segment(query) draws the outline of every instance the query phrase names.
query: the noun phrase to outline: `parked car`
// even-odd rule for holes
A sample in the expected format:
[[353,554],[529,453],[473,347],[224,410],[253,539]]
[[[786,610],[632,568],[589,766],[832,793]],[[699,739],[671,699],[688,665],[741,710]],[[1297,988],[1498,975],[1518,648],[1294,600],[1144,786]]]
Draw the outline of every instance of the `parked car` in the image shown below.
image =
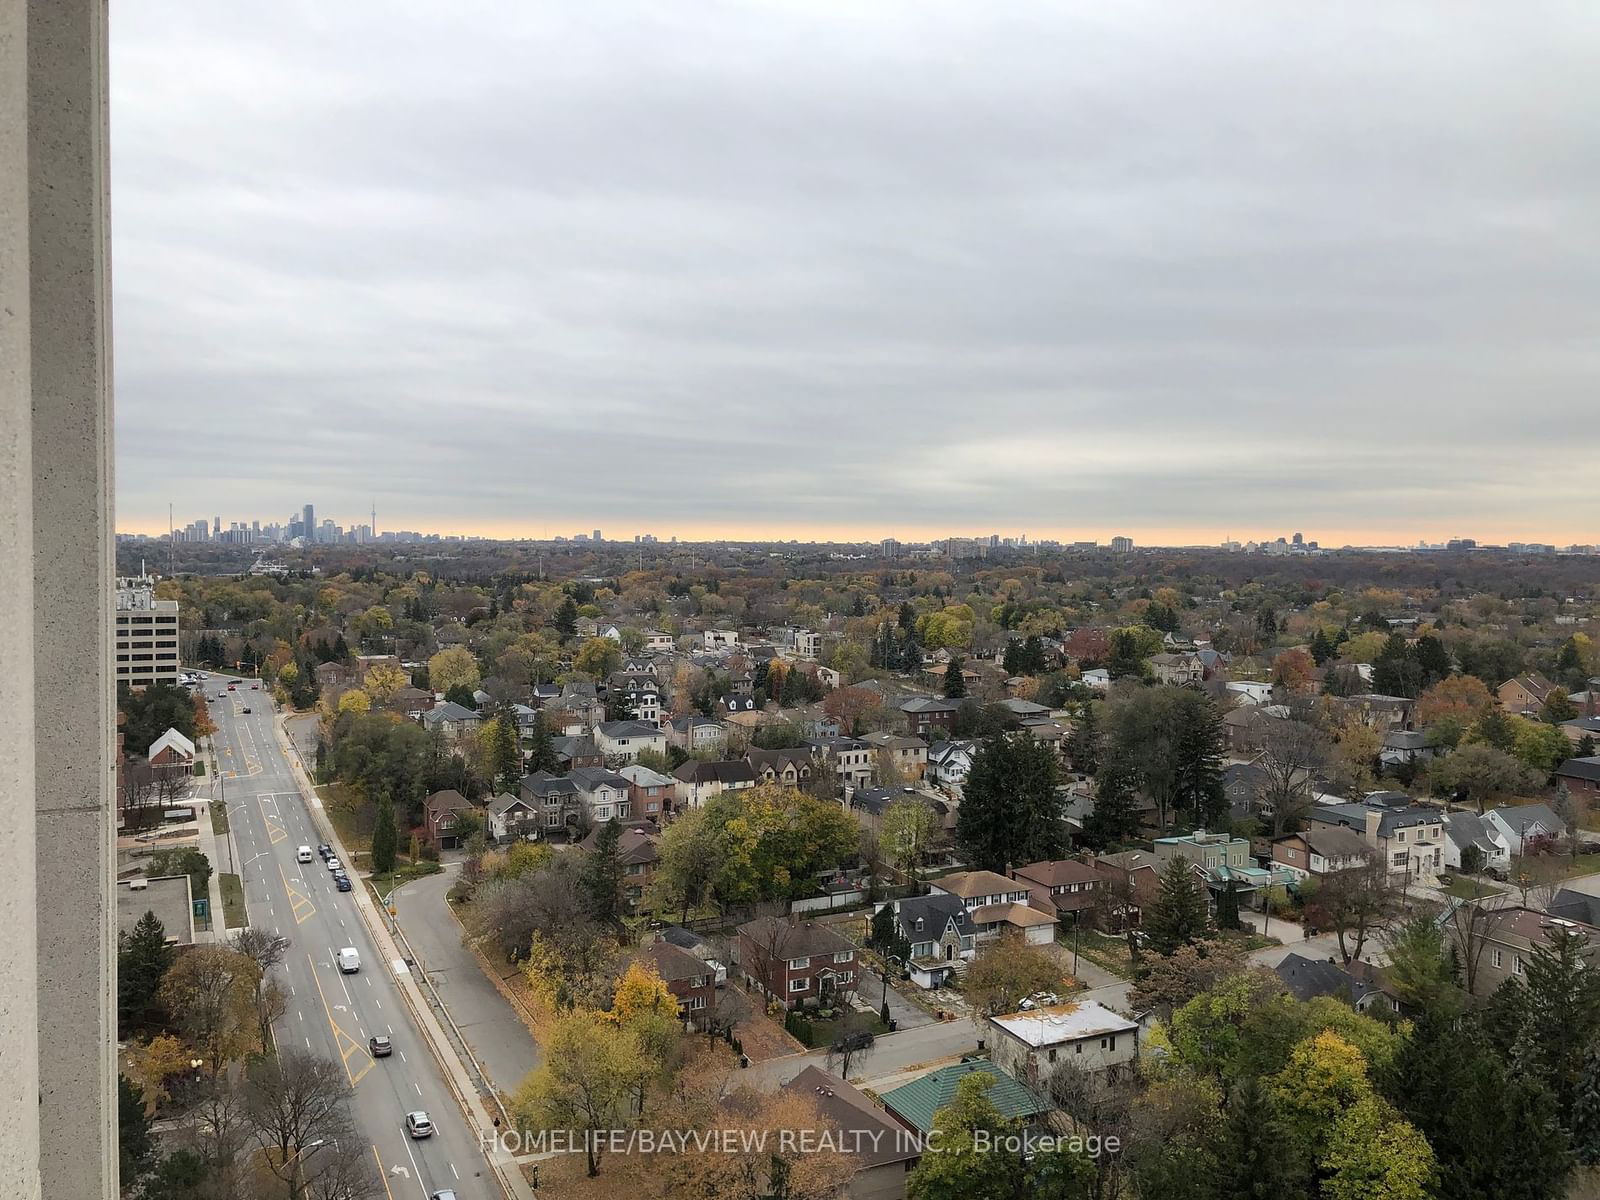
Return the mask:
[[375,1035],[369,1038],[369,1052],[373,1058],[378,1058],[391,1056],[393,1052],[393,1045],[390,1037],[383,1035]]
[[434,1128],[428,1114],[424,1111],[418,1110],[406,1114],[405,1123],[408,1132],[413,1139],[417,1139],[429,1137],[433,1134]]
[[330,857],[325,860],[325,865],[330,872],[337,872],[342,869],[342,865],[337,857]]
[[348,892],[352,890],[353,886],[352,882],[346,874],[340,873],[334,877],[336,889],[341,892]]
[[317,853],[324,861],[333,856],[333,851],[330,845],[326,843],[320,843],[317,848]]

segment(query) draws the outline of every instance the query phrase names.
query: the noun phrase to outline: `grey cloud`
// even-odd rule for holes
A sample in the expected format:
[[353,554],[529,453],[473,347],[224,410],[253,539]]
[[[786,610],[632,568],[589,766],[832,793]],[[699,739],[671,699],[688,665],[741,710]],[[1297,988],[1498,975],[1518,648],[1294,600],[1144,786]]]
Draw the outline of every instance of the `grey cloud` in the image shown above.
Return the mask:
[[373,499],[399,523],[466,529],[515,519],[527,527],[912,528],[1078,535],[1149,529],[1247,533],[1289,524],[1443,534],[1476,520],[1542,533],[1588,494],[1560,465],[1575,423],[1592,422],[1597,258],[1592,70],[1600,17],[1590,5],[1429,4],[1286,10],[1275,4],[510,5],[254,4],[165,2],[125,7],[112,27],[120,510],[148,525],[171,499],[185,516],[270,517],[307,500],[350,521]]

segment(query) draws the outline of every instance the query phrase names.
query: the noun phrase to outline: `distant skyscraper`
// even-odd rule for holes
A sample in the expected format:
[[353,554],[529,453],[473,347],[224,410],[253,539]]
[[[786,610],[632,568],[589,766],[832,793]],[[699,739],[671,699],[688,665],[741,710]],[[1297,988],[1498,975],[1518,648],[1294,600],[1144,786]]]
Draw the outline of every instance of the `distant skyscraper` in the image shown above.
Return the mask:
[[221,530],[220,515],[213,516],[212,531],[212,538],[220,537]]
[[1124,536],[1118,536],[1111,539],[1110,548],[1115,552],[1130,552],[1133,548],[1133,542],[1131,538]]
[[1297,546],[1304,544],[1303,536],[1301,532],[1295,532],[1292,536],[1292,543]]
[[303,533],[308,542],[316,541],[316,526],[314,516],[314,506],[309,503],[304,506],[302,519]]
[[598,528],[593,530],[592,536],[592,540],[597,543],[602,541],[602,531]]

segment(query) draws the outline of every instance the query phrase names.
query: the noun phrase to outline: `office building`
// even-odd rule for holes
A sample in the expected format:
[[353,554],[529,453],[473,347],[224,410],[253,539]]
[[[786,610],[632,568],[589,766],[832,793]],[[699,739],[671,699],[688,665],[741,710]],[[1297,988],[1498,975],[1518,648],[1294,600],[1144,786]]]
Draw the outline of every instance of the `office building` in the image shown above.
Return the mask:
[[309,503],[303,507],[302,522],[302,534],[308,542],[316,540],[316,527],[314,515],[314,506]]
[[1124,553],[1132,551],[1134,545],[1131,538],[1124,536],[1118,536],[1111,539],[1110,547],[1113,552]]
[[142,577],[118,578],[114,622],[115,679],[117,683],[140,689],[156,682],[177,684],[179,672],[179,648],[178,644],[179,604],[173,600],[156,600],[153,595],[154,580]]

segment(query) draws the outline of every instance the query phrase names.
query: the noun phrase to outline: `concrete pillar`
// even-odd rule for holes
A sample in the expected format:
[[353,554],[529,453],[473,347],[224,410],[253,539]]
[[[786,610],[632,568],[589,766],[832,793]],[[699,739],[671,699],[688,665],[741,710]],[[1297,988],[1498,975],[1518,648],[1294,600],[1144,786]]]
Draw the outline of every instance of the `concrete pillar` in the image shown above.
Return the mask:
[[[113,776],[114,708],[111,638],[113,515],[107,231],[106,0],[0,0],[0,580],[8,628],[0,636],[0,730],[0,779],[12,835],[0,854],[0,1113],[0,1196],[114,1198],[117,1192],[115,1034]],[[19,993],[27,986],[36,994],[31,1006]],[[24,850],[32,862],[11,861]]]
[[33,477],[31,430],[29,261],[26,96],[27,92],[26,15],[23,0],[0,0],[0,615],[0,710],[13,718],[0,722],[0,819],[9,835],[0,838],[0,1196],[38,1197],[38,1063],[35,918],[33,594]]

